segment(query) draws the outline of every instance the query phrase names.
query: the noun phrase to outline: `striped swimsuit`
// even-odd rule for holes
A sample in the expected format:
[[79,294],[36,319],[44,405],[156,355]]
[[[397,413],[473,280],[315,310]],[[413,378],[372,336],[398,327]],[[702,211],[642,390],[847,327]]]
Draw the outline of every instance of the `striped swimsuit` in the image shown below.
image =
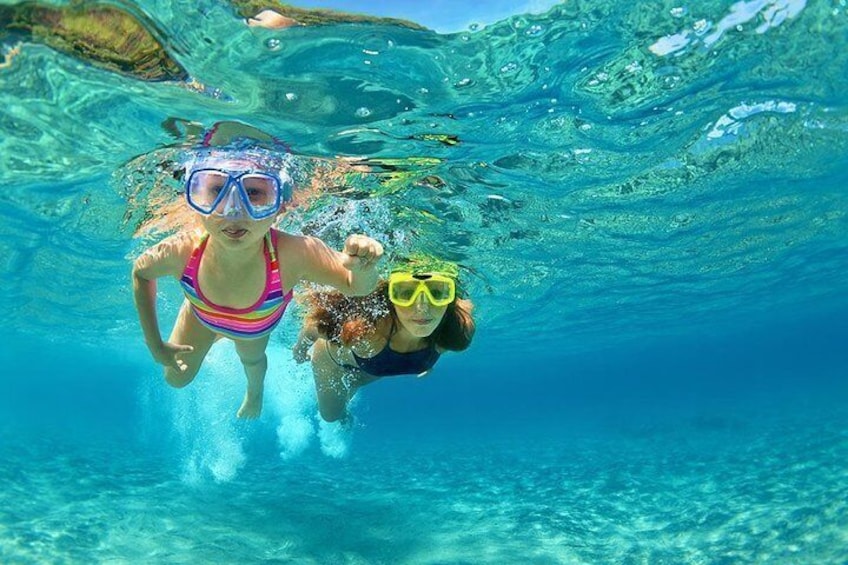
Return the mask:
[[281,319],[292,296],[292,290],[284,295],[276,252],[277,234],[272,230],[265,238],[266,278],[265,289],[256,303],[249,308],[231,308],[214,304],[204,296],[197,279],[201,257],[208,241],[208,234],[204,235],[199,246],[193,250],[180,279],[180,283],[196,317],[204,326],[216,333],[232,339],[254,339],[266,336],[274,329]]

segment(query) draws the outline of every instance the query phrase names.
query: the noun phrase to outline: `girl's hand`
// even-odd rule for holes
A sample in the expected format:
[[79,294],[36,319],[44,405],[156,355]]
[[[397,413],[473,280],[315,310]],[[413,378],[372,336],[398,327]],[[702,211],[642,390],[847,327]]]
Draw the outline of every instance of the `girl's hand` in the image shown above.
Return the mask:
[[352,259],[346,266],[350,269],[365,269],[370,267],[377,263],[382,256],[383,252],[383,247],[378,241],[363,235],[355,234],[348,237],[345,243],[343,251],[346,254]]
[[151,348],[151,352],[156,362],[167,367],[171,367],[182,372],[186,371],[188,367],[184,360],[180,357],[187,353],[193,352],[194,348],[192,346],[175,344],[168,342],[163,342],[158,348]]

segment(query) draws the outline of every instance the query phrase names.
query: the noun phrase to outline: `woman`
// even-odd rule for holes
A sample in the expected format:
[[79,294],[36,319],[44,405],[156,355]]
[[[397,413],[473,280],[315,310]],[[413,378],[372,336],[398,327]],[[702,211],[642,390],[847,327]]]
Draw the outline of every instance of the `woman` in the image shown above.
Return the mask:
[[476,328],[471,313],[473,304],[457,294],[457,268],[444,262],[418,261],[408,267],[396,269],[387,280],[381,281],[373,293],[364,297],[349,297],[337,292],[314,292],[307,296],[309,307],[294,353],[297,362],[307,362],[312,347],[311,359],[320,415],[328,422],[347,419],[347,404],[359,388],[383,377],[402,375],[424,376],[434,365],[444,351],[463,351],[469,346]]

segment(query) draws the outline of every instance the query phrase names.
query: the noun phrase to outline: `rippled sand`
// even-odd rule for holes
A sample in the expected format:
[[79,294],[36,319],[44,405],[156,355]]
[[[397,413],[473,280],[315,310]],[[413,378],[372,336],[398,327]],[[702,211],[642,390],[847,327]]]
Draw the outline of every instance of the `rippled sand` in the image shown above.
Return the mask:
[[848,556],[848,436],[844,415],[815,419],[785,418],[754,422],[741,419],[707,418],[589,437],[556,438],[524,444],[494,439],[463,447],[447,444],[360,444],[341,460],[312,451],[290,461],[254,454],[233,481],[186,482],[176,459],[143,448],[43,439],[29,443],[3,432],[3,463],[0,475],[0,560],[5,563],[71,562],[220,563],[246,562],[355,563],[844,563]]

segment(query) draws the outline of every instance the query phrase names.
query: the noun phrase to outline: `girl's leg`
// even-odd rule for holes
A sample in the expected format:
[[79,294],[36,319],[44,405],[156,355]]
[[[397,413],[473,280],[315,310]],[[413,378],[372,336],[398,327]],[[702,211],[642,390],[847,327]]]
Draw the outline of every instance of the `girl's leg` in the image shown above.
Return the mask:
[[328,350],[330,346],[325,339],[319,339],[313,344],[312,357],[312,365],[319,411],[322,418],[328,422],[332,422],[346,419],[348,415],[347,408],[348,403],[360,387],[376,379],[356,369],[343,367],[338,364]]
[[201,324],[191,311],[189,303],[184,301],[169,339],[170,343],[193,346],[194,350],[184,354],[182,358],[188,367],[183,372],[170,367],[165,367],[165,379],[172,387],[181,388],[189,384],[195,378],[205,357],[216,338],[216,334]]
[[236,349],[244,368],[247,379],[247,390],[242,404],[237,413],[237,417],[241,418],[252,419],[258,418],[262,409],[265,376],[267,371],[267,357],[265,352],[269,339],[269,335],[259,339],[249,340],[235,340]]

